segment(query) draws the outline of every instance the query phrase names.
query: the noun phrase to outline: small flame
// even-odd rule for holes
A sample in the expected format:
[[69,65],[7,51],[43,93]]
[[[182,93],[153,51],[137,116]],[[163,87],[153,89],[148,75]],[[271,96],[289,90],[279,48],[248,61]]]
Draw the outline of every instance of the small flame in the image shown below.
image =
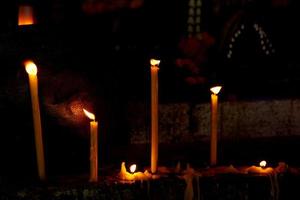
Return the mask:
[[160,64],[160,60],[152,59],[151,58],[150,63],[152,66],[158,66]]
[[210,91],[214,94],[218,94],[222,88],[222,86],[216,86],[211,88],[210,87]]
[[264,160],[259,163],[260,167],[264,168],[265,166],[266,168],[267,162]]
[[136,164],[132,164],[129,168],[130,172],[133,173],[134,173],[137,167],[137,165]]
[[84,112],[87,117],[92,120],[95,120],[95,115],[92,113],[84,109],[83,110]]
[[37,73],[37,68],[34,62],[30,61],[25,61],[25,68],[27,73],[31,75],[36,75]]

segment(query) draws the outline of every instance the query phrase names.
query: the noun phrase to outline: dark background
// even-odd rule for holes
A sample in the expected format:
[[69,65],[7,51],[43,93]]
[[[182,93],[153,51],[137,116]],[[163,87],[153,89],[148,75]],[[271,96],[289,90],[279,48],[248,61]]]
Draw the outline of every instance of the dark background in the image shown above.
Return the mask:
[[[201,31],[214,41],[210,46],[205,38],[193,40],[189,45],[182,47],[182,43],[188,39],[187,23],[188,15],[188,1],[178,0],[169,2],[154,0],[141,1],[137,7],[130,7],[130,1],[118,1],[114,3],[98,0],[99,5],[110,4],[109,8],[93,11],[83,8],[88,1],[71,1],[57,0],[33,1],[1,1],[0,24],[0,54],[1,68],[0,79],[1,143],[2,175],[14,176],[35,174],[35,156],[28,82],[23,65],[24,59],[33,59],[39,68],[40,94],[46,153],[50,174],[59,174],[85,172],[88,170],[88,120],[80,115],[78,120],[72,121],[72,113],[76,117],[72,105],[87,107],[94,112],[100,123],[100,128],[102,152],[101,163],[111,162],[109,151],[129,144],[127,117],[129,103],[142,102],[149,106],[150,101],[149,86],[150,58],[155,57],[162,60],[159,73],[160,88],[159,93],[161,103],[182,102],[205,102],[209,100],[208,90],[212,84],[219,83],[224,84],[223,100],[290,98],[299,98],[299,50],[298,11],[299,7],[296,0],[257,0],[213,1],[203,0],[201,10]],[[19,4],[28,4],[34,7],[37,24],[31,26],[17,27],[18,8]],[[262,50],[258,36],[251,27],[256,23],[263,27],[275,50],[273,54],[266,56]],[[247,28],[235,43],[232,57],[228,59],[228,46],[237,29],[243,24]],[[183,58],[195,63],[198,58],[204,60],[196,65],[198,72],[191,71],[189,67],[179,67],[177,60]],[[200,77],[202,81],[196,83],[188,81],[188,77]],[[195,53],[192,45],[198,45],[201,51]],[[70,116],[63,112],[71,112]]]

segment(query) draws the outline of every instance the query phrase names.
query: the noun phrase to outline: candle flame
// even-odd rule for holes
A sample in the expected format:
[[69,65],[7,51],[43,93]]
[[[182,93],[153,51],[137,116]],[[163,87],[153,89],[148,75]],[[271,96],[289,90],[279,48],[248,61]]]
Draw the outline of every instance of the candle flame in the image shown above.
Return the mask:
[[151,58],[150,63],[152,66],[158,66],[160,64],[160,60],[152,59]]
[[264,160],[259,163],[260,167],[264,168],[265,166],[266,168],[267,162]]
[[27,73],[31,75],[36,75],[37,73],[37,68],[34,62],[30,61],[25,61],[25,68]]
[[136,164],[132,164],[129,168],[130,172],[133,173],[134,173],[137,167],[137,165]]
[[84,109],[83,110],[84,112],[87,117],[92,120],[95,120],[95,115],[92,113]]
[[212,93],[217,95],[220,91],[222,88],[222,86],[217,86],[210,88],[210,90]]

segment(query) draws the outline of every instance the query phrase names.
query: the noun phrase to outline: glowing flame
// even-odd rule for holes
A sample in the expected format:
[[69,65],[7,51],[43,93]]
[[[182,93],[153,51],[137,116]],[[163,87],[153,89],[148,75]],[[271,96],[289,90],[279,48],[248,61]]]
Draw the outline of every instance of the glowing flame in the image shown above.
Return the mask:
[[151,58],[150,63],[152,66],[158,66],[160,64],[160,60],[152,59]]
[[210,91],[214,94],[218,94],[220,91],[222,87],[223,86],[217,86],[210,88]]
[[134,173],[137,167],[137,165],[136,164],[132,164],[129,169],[131,173]]
[[87,117],[92,120],[95,120],[95,115],[92,113],[84,109],[83,110],[84,112]]
[[25,68],[27,73],[31,75],[36,75],[37,73],[37,68],[34,62],[30,61],[26,61],[25,64]]
[[259,163],[260,167],[264,168],[265,166],[266,168],[267,162],[264,160]]

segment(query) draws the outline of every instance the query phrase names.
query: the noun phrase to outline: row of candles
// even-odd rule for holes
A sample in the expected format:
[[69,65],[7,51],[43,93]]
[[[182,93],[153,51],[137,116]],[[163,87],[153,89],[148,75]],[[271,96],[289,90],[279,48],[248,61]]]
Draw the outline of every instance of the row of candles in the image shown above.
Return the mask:
[[[38,95],[38,89],[37,66],[31,61],[26,61],[25,64],[29,79],[32,107],[33,121],[34,125],[35,139],[37,162],[39,178],[42,180],[46,180],[45,163],[42,134],[42,130]],[[153,174],[157,173],[158,165],[158,147],[159,141],[158,118],[159,120],[158,111],[158,75],[160,60],[150,59],[151,69],[151,173]],[[90,123],[90,182],[97,182],[98,178],[98,123],[95,119],[95,115],[84,109],[83,110],[86,116],[92,120]],[[217,120],[218,98],[217,94],[221,91],[221,86],[217,86],[212,88],[211,89],[211,134],[210,165],[217,165]],[[29,5],[21,5],[19,9],[18,25],[21,26],[34,24],[33,8]],[[122,164],[121,173],[126,174],[126,167],[124,171],[125,164]]]
[[[42,130],[40,112],[38,94],[38,87],[37,68],[33,61],[25,61],[25,68],[28,74],[32,106],[33,121],[34,127],[35,139],[37,162],[39,178],[42,180],[46,180],[45,163],[44,152],[42,134]],[[154,174],[157,172],[158,166],[158,146],[159,142],[158,127],[158,118],[159,120],[158,111],[158,75],[160,60],[150,59],[151,69],[151,173]],[[90,182],[98,182],[98,123],[95,119],[95,115],[87,110],[83,109],[84,114],[93,121],[90,122]],[[211,150],[210,161],[211,165],[217,165],[217,117],[218,97],[217,95],[221,89],[221,86],[217,86],[210,89],[212,93],[211,98],[211,106]]]

